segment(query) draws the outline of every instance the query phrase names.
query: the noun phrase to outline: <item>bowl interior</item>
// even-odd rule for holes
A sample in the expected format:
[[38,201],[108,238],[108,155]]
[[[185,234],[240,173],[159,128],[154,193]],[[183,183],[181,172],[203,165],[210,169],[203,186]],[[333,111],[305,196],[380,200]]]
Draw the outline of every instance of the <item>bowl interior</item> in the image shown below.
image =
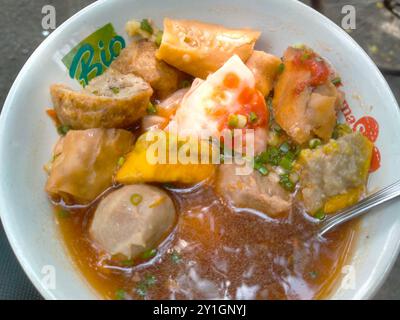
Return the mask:
[[[98,297],[77,270],[67,254],[59,235],[53,214],[44,190],[46,175],[42,168],[48,160],[57,137],[54,127],[44,111],[51,106],[49,87],[51,83],[62,82],[78,88],[78,83],[70,78],[61,58],[74,46],[96,30],[108,23],[112,23],[117,33],[129,41],[124,30],[125,22],[133,18],[139,19],[150,16],[161,27],[163,17],[194,19],[223,24],[232,27],[250,27],[262,31],[262,35],[257,44],[258,48],[280,56],[289,44],[306,43],[330,61],[341,76],[349,107],[345,112],[349,120],[356,122],[359,130],[369,130],[369,117],[375,119],[378,126],[376,145],[381,155],[381,168],[371,175],[368,187],[371,191],[385,186],[400,178],[399,166],[400,162],[400,117],[397,104],[385,80],[365,53],[347,34],[327,19],[299,2],[273,0],[262,2],[255,0],[214,1],[210,0],[194,1],[166,0],[149,1],[141,0],[104,0],[95,3],[78,13],[52,33],[34,53],[19,74],[7,98],[0,121],[0,211],[3,223],[11,244],[27,274],[45,298],[70,299],[90,299]],[[370,297],[382,283],[397,255],[400,235],[400,203],[395,202],[375,210],[363,219],[357,246],[343,275],[351,272],[354,277],[352,285],[338,285],[331,298],[340,299],[357,299]]]

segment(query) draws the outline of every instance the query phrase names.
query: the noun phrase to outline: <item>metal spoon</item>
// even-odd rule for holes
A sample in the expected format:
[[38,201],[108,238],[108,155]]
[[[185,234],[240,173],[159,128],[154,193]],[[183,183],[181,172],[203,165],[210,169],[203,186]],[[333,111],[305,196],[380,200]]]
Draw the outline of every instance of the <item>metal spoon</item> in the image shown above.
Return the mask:
[[340,211],[333,215],[325,219],[321,222],[321,226],[318,232],[318,236],[322,237],[325,234],[340,225],[352,219],[362,215],[369,210],[396,197],[400,195],[400,180],[394,183],[375,193],[368,196],[356,204]]

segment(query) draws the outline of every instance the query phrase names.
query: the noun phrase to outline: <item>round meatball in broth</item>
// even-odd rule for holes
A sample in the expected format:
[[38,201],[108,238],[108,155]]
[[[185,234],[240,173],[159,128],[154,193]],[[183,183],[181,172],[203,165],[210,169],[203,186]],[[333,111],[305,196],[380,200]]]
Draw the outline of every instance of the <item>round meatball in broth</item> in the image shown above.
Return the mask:
[[111,193],[101,201],[95,213],[90,229],[90,234],[94,241],[102,248],[110,254],[122,254],[129,258],[133,258],[139,255],[143,252],[154,247],[173,226],[176,214],[174,204],[168,195],[162,190],[156,187],[142,184],[127,185]]

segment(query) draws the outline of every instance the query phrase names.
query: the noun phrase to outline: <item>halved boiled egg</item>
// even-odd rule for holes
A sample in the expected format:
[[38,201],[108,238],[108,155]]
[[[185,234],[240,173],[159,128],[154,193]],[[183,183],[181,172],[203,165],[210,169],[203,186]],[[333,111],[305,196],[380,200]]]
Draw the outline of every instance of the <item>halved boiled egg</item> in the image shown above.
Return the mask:
[[[174,130],[179,136],[198,136],[219,137],[221,133],[224,129],[255,129],[256,137],[258,129],[262,130],[260,136],[265,137],[265,133],[269,117],[269,113],[263,95],[255,88],[255,78],[252,72],[242,61],[237,55],[234,55],[219,69],[214,73],[208,76],[206,80],[195,79],[191,88],[184,97],[174,117],[168,126],[167,130]],[[262,149],[264,144],[258,148]]]

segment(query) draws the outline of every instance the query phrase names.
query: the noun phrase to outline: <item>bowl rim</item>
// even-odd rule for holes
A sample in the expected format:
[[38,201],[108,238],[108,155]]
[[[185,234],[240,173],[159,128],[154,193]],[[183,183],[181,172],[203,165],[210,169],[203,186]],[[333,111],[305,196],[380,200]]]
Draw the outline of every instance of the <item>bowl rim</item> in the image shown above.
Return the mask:
[[[63,32],[69,25],[92,9],[114,0],[98,0],[83,8],[67,19],[52,32],[33,52],[22,67],[14,81],[8,93],[0,115],[0,155],[6,148],[3,138],[7,120],[11,110],[12,105],[11,100],[18,90],[27,70],[39,54],[47,48],[49,44]],[[8,207],[6,198],[2,195],[2,190],[0,187],[0,200],[5,200],[0,202],[0,219],[3,225],[6,235],[14,253],[23,269],[25,273],[44,299],[56,300],[58,295],[53,292],[53,290],[48,290],[43,284],[25,256],[20,245],[18,240],[13,233],[11,224],[8,221],[5,213]],[[396,99],[391,89],[380,70],[360,45],[348,34],[341,28],[328,18],[311,7],[297,0],[287,0],[287,5],[296,6],[301,10],[308,11],[318,17],[320,23],[328,24],[327,26],[358,48],[360,53],[369,63],[369,67],[373,69],[377,78],[383,85],[389,95],[388,98],[397,107],[397,111],[400,115],[400,110]],[[355,297],[352,299],[369,299],[374,296],[384,283],[395,263],[400,250],[400,235],[398,235],[396,244],[389,257],[386,258],[387,263],[382,276],[371,281],[366,287],[360,288],[360,296]],[[79,270],[74,266],[75,272],[79,273]],[[354,295],[357,296],[357,291]]]

